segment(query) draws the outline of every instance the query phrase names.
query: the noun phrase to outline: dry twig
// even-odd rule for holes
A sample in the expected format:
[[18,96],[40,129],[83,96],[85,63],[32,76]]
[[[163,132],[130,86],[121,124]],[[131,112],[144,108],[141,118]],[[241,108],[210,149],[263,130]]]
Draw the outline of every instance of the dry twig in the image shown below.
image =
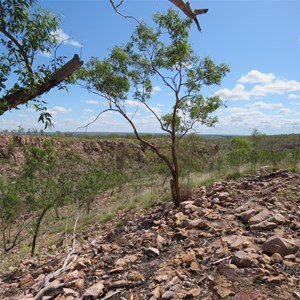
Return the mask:
[[64,283],[51,284],[50,280],[51,281],[63,273],[70,268],[71,265],[76,261],[77,257],[77,255],[74,256],[71,262],[69,261],[71,257],[74,253],[75,252],[76,240],[76,229],[79,216],[77,216],[77,217],[74,224],[73,231],[73,241],[71,250],[67,255],[63,265],[61,268],[49,274],[44,278],[43,282],[42,287],[34,299],[37,300],[42,300],[43,297],[47,294],[59,288],[63,287],[66,284]]

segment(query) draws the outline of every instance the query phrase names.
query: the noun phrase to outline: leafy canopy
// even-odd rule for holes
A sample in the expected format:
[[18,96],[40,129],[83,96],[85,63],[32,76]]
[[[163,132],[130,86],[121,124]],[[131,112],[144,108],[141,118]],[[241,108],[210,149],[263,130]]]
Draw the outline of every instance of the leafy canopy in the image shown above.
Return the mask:
[[[218,96],[205,97],[200,94],[202,87],[220,84],[222,78],[229,70],[228,66],[224,64],[217,65],[208,57],[202,59],[195,54],[189,41],[189,31],[191,24],[191,19],[181,19],[174,10],[169,9],[167,14],[158,13],[154,15],[155,28],[148,27],[144,22],[138,25],[129,42],[123,47],[117,46],[112,49],[108,57],[102,61],[95,57],[91,58],[85,68],[80,71],[79,77],[86,80],[87,89],[104,97],[108,100],[110,107],[126,114],[125,100],[130,97],[146,106],[155,116],[160,123],[161,129],[169,133],[176,132],[187,133],[197,122],[208,126],[213,126],[217,120],[216,116],[210,115],[223,104]],[[158,115],[147,103],[152,95],[154,78],[161,80],[163,84],[169,88],[174,95],[174,106],[171,112],[163,116]]]
[[[58,43],[55,33],[58,29],[60,19],[51,12],[38,7],[36,0],[4,0],[0,2],[0,59],[1,63],[0,68],[0,116],[5,111],[4,107],[8,105],[6,102],[5,97],[13,93],[21,91],[25,89],[31,94],[35,94],[35,91],[38,87],[37,83],[41,86],[47,80],[54,70],[60,67],[63,63],[64,57],[57,57],[46,65],[36,63],[36,55],[42,53],[49,53]],[[39,120],[49,122],[51,116],[46,111],[45,102],[35,99],[34,108],[42,113]]]

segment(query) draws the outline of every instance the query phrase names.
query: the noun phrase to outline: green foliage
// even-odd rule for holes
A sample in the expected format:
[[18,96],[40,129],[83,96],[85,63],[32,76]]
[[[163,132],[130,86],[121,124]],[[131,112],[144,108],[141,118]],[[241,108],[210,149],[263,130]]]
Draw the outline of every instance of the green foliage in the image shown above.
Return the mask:
[[[216,65],[208,56],[202,59],[195,54],[189,41],[189,31],[191,24],[191,19],[181,19],[174,10],[170,9],[166,14],[156,13],[153,18],[156,28],[150,28],[143,22],[138,25],[129,42],[123,47],[117,46],[112,49],[108,57],[102,61],[95,57],[91,58],[87,65],[78,72],[78,78],[85,80],[87,89],[105,98],[109,107],[106,111],[111,110],[120,113],[131,125],[138,140],[151,149],[166,164],[172,177],[171,186],[172,195],[175,206],[178,206],[181,201],[179,182],[179,169],[177,153],[178,141],[197,124],[212,126],[217,122],[217,117],[211,114],[223,104],[218,96],[203,97],[200,93],[203,86],[219,85],[223,76],[230,70],[226,64]],[[148,142],[141,137],[136,127],[132,117],[127,114],[126,107],[126,100],[130,97],[142,105],[154,115],[162,130],[169,134],[171,141],[168,152],[162,151],[156,146]],[[153,81],[157,77],[164,85],[168,87],[174,96],[173,107],[170,112],[163,116],[159,116],[151,107],[148,102],[152,95]]]
[[251,146],[252,146],[250,141],[248,138],[238,137],[234,137],[231,141],[231,145],[232,149],[230,153],[229,154],[229,158],[231,162],[233,165],[237,166],[238,172],[239,174],[241,164],[247,161],[249,158],[251,150]]
[[[6,0],[0,2],[0,44],[1,48],[0,55],[1,64],[0,69],[0,91],[2,95],[0,95],[0,115],[3,114],[7,105],[5,97],[23,89],[27,89],[29,94],[35,95],[37,84],[42,85],[56,69],[63,65],[64,61],[64,57],[60,56],[56,57],[47,64],[36,64],[36,55],[40,53],[50,53],[57,45],[57,39],[55,34],[59,28],[60,19],[51,12],[37,6],[37,0],[23,0],[19,1],[13,0]],[[45,122],[45,127],[52,126],[51,120],[52,116],[46,111],[45,102],[37,98],[33,101],[33,108],[40,113],[39,121]],[[66,88],[63,84],[58,88]],[[13,81],[8,79],[13,78]]]
[[12,225],[16,218],[17,217],[19,216],[21,208],[20,207],[20,196],[16,189],[15,184],[15,182],[9,181],[5,178],[1,178],[0,181],[0,216],[3,225],[4,223],[6,227],[10,225]]

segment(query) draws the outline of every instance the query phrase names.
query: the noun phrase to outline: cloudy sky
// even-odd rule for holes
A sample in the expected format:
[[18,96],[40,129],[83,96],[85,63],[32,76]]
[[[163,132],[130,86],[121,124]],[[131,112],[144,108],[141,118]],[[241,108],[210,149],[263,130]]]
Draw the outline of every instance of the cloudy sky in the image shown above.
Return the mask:
[[[223,79],[221,86],[215,86],[202,90],[205,96],[216,94],[221,97],[226,105],[218,110],[219,122],[214,128],[198,127],[198,132],[204,134],[251,134],[255,128],[261,132],[269,134],[300,133],[300,0],[209,0],[205,1],[191,0],[191,6],[195,8],[209,8],[209,13],[198,17],[204,32],[199,33],[195,25],[191,28],[190,40],[197,54],[202,57],[209,56],[217,63],[227,63],[232,71]],[[92,56],[105,57],[109,49],[118,44],[122,45],[128,40],[136,25],[135,21],[129,18],[124,18],[115,13],[108,0],[40,0],[39,4],[61,16],[62,22],[57,35],[65,43],[58,50],[58,54],[65,55],[70,59],[77,52],[85,62]],[[53,115],[54,131],[75,131],[91,122],[106,107],[104,99],[88,93],[79,86],[69,86],[69,92],[52,90],[42,98],[48,102],[49,112]],[[119,10],[125,15],[130,15],[151,24],[151,15],[157,11],[164,12],[170,7],[177,8],[166,0],[126,0]],[[42,125],[37,122],[38,114],[31,109],[25,107],[18,110],[5,113],[0,119],[0,130],[9,129],[17,129],[19,125],[26,129],[43,129]],[[88,127],[88,131],[96,132],[127,132],[131,129],[120,116],[111,113],[107,113],[100,116],[97,121]],[[173,101],[169,90],[158,81],[149,104],[160,116],[169,112]],[[134,118],[140,130],[144,132],[159,132],[159,127],[152,116],[130,98],[127,102],[128,109],[136,112]],[[47,63],[54,53],[41,53],[38,58],[41,63]]]

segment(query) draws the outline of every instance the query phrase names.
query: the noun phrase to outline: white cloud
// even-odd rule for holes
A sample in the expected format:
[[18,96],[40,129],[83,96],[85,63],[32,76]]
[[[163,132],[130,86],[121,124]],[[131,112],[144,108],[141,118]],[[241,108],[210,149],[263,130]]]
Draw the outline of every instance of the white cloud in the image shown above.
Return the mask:
[[246,113],[248,110],[246,108],[240,107],[230,107],[232,108],[228,108],[222,109],[223,112],[238,113]]
[[213,94],[219,96],[224,100],[249,100],[250,98],[249,92],[245,91],[244,85],[242,84],[237,84],[232,90],[226,89],[228,88],[222,89]]
[[289,94],[288,97],[290,99],[296,99],[300,98],[300,95],[293,94]]
[[76,47],[81,47],[83,46],[80,42],[73,39],[72,38],[71,36],[65,33],[62,29],[59,29],[54,32],[51,33],[54,35],[55,35],[58,42],[58,43],[62,43],[66,45],[70,45]]
[[134,100],[126,100],[125,103],[126,106],[136,107],[139,106],[139,102]]
[[84,109],[83,111],[87,113],[92,113],[94,111],[90,109]]
[[88,99],[89,100],[85,100],[84,103],[93,105],[97,105],[100,104],[99,101]]
[[300,105],[300,102],[295,102],[291,101],[290,104],[295,105]]
[[160,86],[154,86],[152,90],[152,94],[154,94],[154,95],[161,91],[162,90]]
[[51,58],[51,52],[45,51],[43,52],[38,53],[43,57],[49,58],[50,56]]
[[272,109],[276,107],[283,107],[283,104],[281,103],[267,103],[260,101],[258,102],[257,102],[250,104],[245,105],[245,107],[247,107],[253,110],[262,109]]
[[253,88],[249,93],[254,96],[265,96],[269,94],[283,94],[295,91],[299,91],[300,89],[300,82],[298,82],[294,80],[287,81],[281,80],[276,80],[275,82],[267,83],[269,84],[258,85]]
[[274,80],[275,78],[274,74],[272,73],[263,73],[257,70],[251,70],[245,75],[241,76],[241,77],[238,82],[245,83],[268,83]]
[[60,114],[58,113],[66,114],[71,112],[72,110],[73,109],[63,107],[61,106],[56,106],[48,110],[49,113],[53,115]]
[[286,115],[288,114],[292,114],[291,113],[295,112],[295,110],[287,108],[283,108],[281,109],[276,113]]
[[[300,91],[300,82],[293,80],[286,80],[278,79],[271,73],[263,73],[256,70],[251,70],[247,75],[243,75],[233,89],[224,88],[214,93],[214,95],[218,95],[224,100],[250,100],[251,97],[262,97],[274,94],[280,95],[293,92]],[[250,90],[246,90],[244,85],[241,82],[245,83],[249,82],[253,83],[258,82],[261,83],[256,85]],[[300,96],[293,94],[289,94],[288,98],[293,99],[300,98]]]

